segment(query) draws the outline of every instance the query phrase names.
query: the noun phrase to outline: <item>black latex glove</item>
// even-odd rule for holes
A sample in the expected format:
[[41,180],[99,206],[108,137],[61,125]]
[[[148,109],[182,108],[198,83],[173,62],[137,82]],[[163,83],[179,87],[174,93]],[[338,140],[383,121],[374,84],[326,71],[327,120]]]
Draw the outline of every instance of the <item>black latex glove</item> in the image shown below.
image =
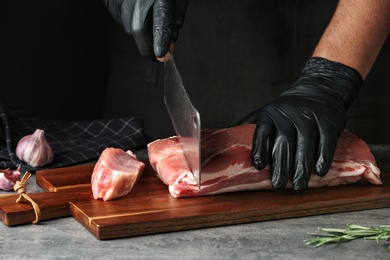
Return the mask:
[[123,26],[125,31],[133,36],[141,55],[148,57],[152,60],[156,61],[156,57],[164,57],[168,51],[171,43],[176,41],[180,30],[184,21],[189,0],[104,0],[109,12],[118,23]]
[[252,156],[254,167],[262,170],[269,162],[272,186],[278,190],[285,188],[289,178],[292,178],[294,190],[301,191],[307,188],[310,176],[314,168],[319,176],[324,176],[328,171],[333,160],[337,139],[346,124],[346,113],[356,97],[363,84],[362,78],[357,71],[340,63],[334,62],[321,58],[310,58],[306,64],[298,81],[279,96],[276,100],[253,112],[240,120],[239,124],[250,123],[256,123],[257,125],[253,139]]

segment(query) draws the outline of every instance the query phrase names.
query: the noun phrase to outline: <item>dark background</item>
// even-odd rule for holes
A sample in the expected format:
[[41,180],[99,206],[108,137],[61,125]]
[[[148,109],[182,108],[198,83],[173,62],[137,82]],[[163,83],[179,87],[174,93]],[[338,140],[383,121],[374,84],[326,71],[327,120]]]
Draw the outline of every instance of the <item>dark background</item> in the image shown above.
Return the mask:
[[[151,62],[139,54],[133,40],[109,15],[101,1],[93,0],[78,1],[74,0],[16,0],[3,2],[0,13],[0,100],[21,110],[27,115],[69,120],[81,120],[120,117],[135,115],[143,119],[147,134],[154,139],[174,134],[163,100],[163,64]],[[190,4],[185,22],[176,45],[174,54],[177,65],[191,99],[200,112],[202,120],[202,128],[218,128],[232,125],[242,116],[272,100],[297,79],[306,61],[310,56],[335,9],[337,1],[309,0],[271,1],[249,0],[192,0]],[[348,129],[372,144],[390,144],[390,108],[387,104],[390,95],[390,40],[387,41],[358,98],[349,112]]]

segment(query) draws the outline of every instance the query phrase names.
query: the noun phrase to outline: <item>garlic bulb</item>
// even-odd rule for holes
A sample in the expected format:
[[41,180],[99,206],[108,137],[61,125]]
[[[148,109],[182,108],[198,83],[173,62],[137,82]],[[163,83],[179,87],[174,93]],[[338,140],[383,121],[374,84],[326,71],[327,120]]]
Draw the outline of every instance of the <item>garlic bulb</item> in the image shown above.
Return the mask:
[[24,136],[18,143],[16,149],[16,154],[18,158],[33,167],[41,167],[45,166],[49,164],[53,161],[54,157],[53,151],[50,145],[46,139],[45,136],[44,130],[36,129],[34,133],[30,135]]

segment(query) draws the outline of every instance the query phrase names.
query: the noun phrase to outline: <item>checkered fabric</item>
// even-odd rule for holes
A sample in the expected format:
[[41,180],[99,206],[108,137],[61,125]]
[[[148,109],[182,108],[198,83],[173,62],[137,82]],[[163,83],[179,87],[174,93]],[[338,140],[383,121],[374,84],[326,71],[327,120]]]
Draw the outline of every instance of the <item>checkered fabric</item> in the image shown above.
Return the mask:
[[[58,121],[39,118],[24,118],[18,113],[6,107],[4,103],[0,102],[0,169],[16,169],[20,163],[22,173],[27,170],[33,172],[40,169],[55,168],[79,164],[98,159],[102,151],[107,147],[112,147],[121,148],[125,150],[133,150],[144,147],[150,140],[144,133],[142,121],[135,117],[122,118],[102,120],[80,121]],[[17,142],[23,137],[33,133],[37,129],[41,129],[45,131],[45,137],[52,147],[54,154],[54,159],[51,164],[43,168],[34,168],[19,160],[15,153]]]

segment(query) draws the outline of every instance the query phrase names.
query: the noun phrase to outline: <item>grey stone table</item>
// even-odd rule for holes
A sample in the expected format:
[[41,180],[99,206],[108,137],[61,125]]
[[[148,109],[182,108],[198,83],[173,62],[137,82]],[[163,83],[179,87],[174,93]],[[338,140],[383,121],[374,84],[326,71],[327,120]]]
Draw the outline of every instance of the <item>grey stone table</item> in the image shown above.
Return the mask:
[[[346,213],[330,214],[307,217],[285,219],[194,230],[142,236],[101,241],[97,239],[86,229],[72,217],[63,218],[45,221],[35,225],[31,224],[13,227],[8,227],[0,222],[0,245],[1,259],[355,259],[390,259],[390,252],[387,248],[390,242],[383,242],[378,244],[374,241],[369,241],[360,239],[346,243],[326,245],[318,248],[306,245],[303,240],[310,237],[306,233],[317,231],[318,227],[328,227],[345,228],[348,223],[353,223],[369,226],[378,226],[384,224],[390,224],[390,208],[384,208]],[[379,146],[370,146],[383,172],[390,170],[390,146]],[[33,178],[28,182],[28,192],[40,191]]]

